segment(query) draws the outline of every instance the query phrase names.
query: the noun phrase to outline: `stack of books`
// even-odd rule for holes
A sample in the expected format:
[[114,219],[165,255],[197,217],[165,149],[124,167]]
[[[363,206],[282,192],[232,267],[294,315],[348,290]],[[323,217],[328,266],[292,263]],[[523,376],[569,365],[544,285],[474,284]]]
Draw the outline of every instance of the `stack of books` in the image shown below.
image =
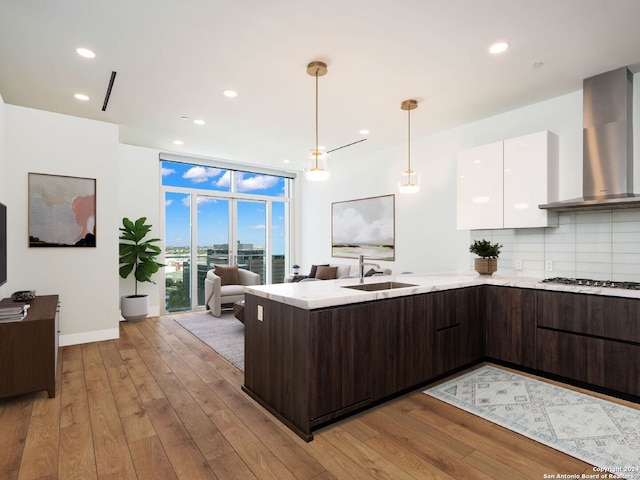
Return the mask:
[[0,303],[0,323],[21,321],[26,317],[28,309],[30,305],[26,303],[22,302],[16,302],[6,303],[2,302],[4,303]]

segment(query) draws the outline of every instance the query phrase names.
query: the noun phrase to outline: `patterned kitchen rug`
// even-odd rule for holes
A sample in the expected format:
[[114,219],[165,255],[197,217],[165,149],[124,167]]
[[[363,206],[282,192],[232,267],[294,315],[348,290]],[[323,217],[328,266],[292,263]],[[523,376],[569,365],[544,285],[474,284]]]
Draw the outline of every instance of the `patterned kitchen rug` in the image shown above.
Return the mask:
[[640,408],[634,409],[504,370],[497,367],[484,365],[468,373],[457,377],[424,391],[424,393],[581,460],[615,475],[610,477],[640,480]]

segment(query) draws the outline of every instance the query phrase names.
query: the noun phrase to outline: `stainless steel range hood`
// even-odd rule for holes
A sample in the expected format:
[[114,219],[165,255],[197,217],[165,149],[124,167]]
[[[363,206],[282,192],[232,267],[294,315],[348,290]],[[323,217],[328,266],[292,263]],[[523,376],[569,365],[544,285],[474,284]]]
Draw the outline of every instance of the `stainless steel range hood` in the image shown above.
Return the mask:
[[539,208],[558,211],[615,209],[624,208],[640,208],[640,195],[633,193],[633,144],[632,121],[633,77],[627,66],[583,80],[583,197],[540,205]]

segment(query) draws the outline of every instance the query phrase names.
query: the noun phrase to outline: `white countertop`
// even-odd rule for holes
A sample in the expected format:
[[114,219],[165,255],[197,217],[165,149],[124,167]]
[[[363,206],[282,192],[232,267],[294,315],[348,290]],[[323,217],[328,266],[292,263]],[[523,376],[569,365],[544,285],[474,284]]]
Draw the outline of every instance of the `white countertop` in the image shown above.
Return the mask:
[[359,280],[355,278],[265,285],[245,287],[246,292],[260,297],[309,310],[419,294],[487,284],[499,286],[612,296],[640,299],[640,291],[615,288],[592,287],[545,283],[541,283],[539,279],[516,277],[482,275],[470,273],[439,273],[409,274],[369,277],[364,279],[365,285],[392,281],[415,285],[410,287],[376,291],[363,291],[343,287],[351,285],[358,285]]

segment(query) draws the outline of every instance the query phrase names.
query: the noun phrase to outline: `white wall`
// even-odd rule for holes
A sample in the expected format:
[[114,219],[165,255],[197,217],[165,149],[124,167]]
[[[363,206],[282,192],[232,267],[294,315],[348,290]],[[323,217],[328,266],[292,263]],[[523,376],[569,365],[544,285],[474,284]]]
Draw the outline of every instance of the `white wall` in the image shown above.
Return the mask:
[[[124,217],[134,220],[144,216],[153,227],[148,238],[159,238],[163,240],[164,236],[161,231],[161,219],[160,215],[162,206],[160,198],[160,172],[159,151],[154,149],[121,144],[119,148],[119,165],[120,177],[118,199],[119,204],[118,219],[119,225]],[[159,299],[160,283],[138,283],[138,293],[149,295],[150,316],[159,316],[160,308]],[[134,291],[134,278],[131,274],[127,279],[120,278],[119,289],[121,295],[131,295]],[[160,275],[154,276],[154,281],[158,282]],[[164,250],[164,241],[158,245]],[[164,261],[162,256],[160,262]]]
[[[9,105],[5,105],[4,183],[9,226],[8,245],[9,254],[7,292],[22,290],[36,290],[37,295],[58,294],[61,302],[61,345],[73,344],[118,337],[119,304],[117,266],[119,213],[117,208],[118,182],[118,126],[111,124]],[[95,178],[97,191],[96,234],[97,248],[29,248],[28,243],[28,172]]]
[[[5,105],[2,97],[0,94],[0,202],[6,205],[8,201],[5,184],[7,174],[5,148]],[[0,299],[10,296],[9,288],[7,284],[0,286]]]
[[470,232],[456,230],[456,154],[461,149],[544,130],[551,130],[560,137],[560,198],[571,198],[581,195],[582,157],[582,91],[570,94],[465,125],[427,137],[421,137],[420,132],[412,132],[412,166],[422,177],[421,191],[415,195],[400,194],[397,190],[398,173],[406,168],[407,156],[406,142],[371,155],[350,158],[348,148],[332,159],[332,173],[329,182],[315,184],[300,178],[298,188],[300,193],[299,216],[300,254],[297,260],[301,265],[303,272],[314,263],[325,263],[331,261],[331,202],[396,193],[396,219],[395,223],[396,261],[383,263],[395,272],[457,271],[470,269],[469,254]]

